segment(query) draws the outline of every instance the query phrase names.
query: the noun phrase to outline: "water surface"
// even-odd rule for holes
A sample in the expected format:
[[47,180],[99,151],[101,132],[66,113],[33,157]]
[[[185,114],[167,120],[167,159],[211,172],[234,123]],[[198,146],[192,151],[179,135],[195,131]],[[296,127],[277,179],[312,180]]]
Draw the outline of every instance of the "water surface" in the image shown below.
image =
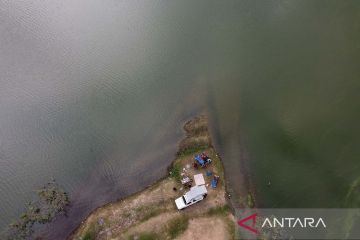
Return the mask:
[[33,191],[53,177],[69,191],[73,201],[68,218],[61,218],[41,231],[46,238],[62,239],[95,207],[141,189],[164,174],[173,157],[177,143],[182,136],[181,126],[184,120],[205,110],[211,118],[216,143],[224,159],[228,179],[235,194],[248,189],[244,180],[251,176],[260,205],[268,207],[324,207],[343,206],[351,185],[359,176],[359,112],[360,4],[355,1],[191,1],[64,1],[55,2],[33,1],[0,1],[0,147],[0,228],[4,227],[21,213],[24,203],[35,197]]

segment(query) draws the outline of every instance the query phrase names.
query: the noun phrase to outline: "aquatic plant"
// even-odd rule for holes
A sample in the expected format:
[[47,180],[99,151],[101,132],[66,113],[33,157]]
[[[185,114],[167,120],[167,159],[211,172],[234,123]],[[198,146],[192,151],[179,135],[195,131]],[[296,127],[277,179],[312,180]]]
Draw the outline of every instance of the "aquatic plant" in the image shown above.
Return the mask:
[[9,225],[5,233],[5,238],[14,240],[21,239],[26,239],[30,237],[34,232],[33,228],[35,224],[43,224],[51,222],[57,214],[66,212],[66,206],[70,204],[68,194],[53,180],[48,183],[42,188],[37,191],[37,195],[38,197],[36,201],[29,202],[26,206],[26,209],[23,214],[21,214],[20,218]]
[[247,196],[247,205],[249,208],[253,208],[255,205],[255,201],[253,195],[249,192]]
[[345,198],[345,200],[344,207],[348,209],[346,214],[342,221],[343,223],[340,229],[344,235],[344,239],[349,239],[350,237],[351,232],[354,231],[356,224],[356,220],[357,222],[360,218],[360,212],[359,208],[360,204],[360,177],[359,177],[354,180],[350,186],[347,194]]

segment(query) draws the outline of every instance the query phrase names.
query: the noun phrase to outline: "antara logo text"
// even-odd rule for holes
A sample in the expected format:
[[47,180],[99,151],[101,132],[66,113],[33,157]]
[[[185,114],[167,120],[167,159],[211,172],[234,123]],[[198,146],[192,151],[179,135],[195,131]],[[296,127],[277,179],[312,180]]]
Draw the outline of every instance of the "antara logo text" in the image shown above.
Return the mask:
[[262,223],[257,224],[258,219],[257,218],[257,214],[253,214],[249,216],[238,221],[238,225],[243,228],[253,233],[258,234],[257,226],[261,226],[261,228],[298,228],[296,227],[305,228],[317,228],[319,227],[326,228],[326,224],[322,218],[304,217],[305,218],[286,217],[282,218],[270,217],[264,218]]

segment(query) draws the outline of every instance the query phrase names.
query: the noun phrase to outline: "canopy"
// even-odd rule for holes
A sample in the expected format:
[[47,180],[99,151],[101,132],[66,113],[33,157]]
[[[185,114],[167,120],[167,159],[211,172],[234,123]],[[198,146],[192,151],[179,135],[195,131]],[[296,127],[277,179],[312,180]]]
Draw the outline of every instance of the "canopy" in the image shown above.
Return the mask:
[[198,155],[195,155],[195,159],[202,167],[205,163],[203,159],[201,159],[200,155],[196,154]]
[[195,185],[204,185],[205,183],[205,181],[202,173],[194,175]]

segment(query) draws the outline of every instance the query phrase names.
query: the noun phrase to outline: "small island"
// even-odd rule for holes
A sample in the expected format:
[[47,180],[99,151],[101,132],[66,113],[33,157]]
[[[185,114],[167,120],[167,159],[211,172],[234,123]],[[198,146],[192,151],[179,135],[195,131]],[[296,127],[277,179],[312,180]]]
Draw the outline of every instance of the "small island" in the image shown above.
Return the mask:
[[[175,159],[169,168],[169,175],[144,190],[126,198],[99,208],[92,212],[73,233],[69,238],[76,240],[109,239],[149,240],[154,239],[207,239],[233,239],[235,235],[235,220],[227,203],[223,164],[212,144],[208,128],[208,121],[206,116],[201,115],[185,123],[184,128],[186,136],[179,144],[179,148]],[[174,201],[190,190],[189,184],[182,184],[181,180],[188,177],[192,180],[195,174],[203,174],[207,191],[207,195],[205,199],[182,210],[178,210]],[[212,162],[202,167],[195,164],[194,156],[205,154]],[[218,180],[215,188],[211,183],[215,175]],[[190,182],[195,186],[194,180]]]

